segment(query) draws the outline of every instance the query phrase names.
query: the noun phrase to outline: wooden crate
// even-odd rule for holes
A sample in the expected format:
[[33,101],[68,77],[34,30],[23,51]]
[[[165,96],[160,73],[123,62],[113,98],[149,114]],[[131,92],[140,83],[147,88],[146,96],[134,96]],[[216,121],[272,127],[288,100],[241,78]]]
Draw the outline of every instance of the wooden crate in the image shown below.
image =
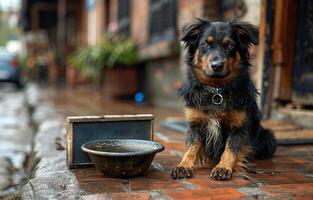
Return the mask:
[[81,166],[85,166],[92,165],[91,161],[89,157],[86,153],[81,150],[81,145],[88,142],[96,140],[105,139],[132,139],[153,140],[154,128],[154,116],[151,114],[142,114],[138,115],[114,115],[92,116],[72,116],[67,118],[67,164],[69,168],[76,168]]

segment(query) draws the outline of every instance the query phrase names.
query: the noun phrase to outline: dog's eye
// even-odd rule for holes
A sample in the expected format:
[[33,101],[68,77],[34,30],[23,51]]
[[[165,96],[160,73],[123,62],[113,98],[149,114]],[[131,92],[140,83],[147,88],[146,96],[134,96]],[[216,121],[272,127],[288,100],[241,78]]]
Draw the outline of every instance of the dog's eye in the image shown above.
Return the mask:
[[207,40],[206,42],[205,40],[204,44],[203,42],[201,46],[205,48],[209,48],[210,45]]
[[230,41],[227,45],[227,46],[230,50],[234,49],[234,46]]

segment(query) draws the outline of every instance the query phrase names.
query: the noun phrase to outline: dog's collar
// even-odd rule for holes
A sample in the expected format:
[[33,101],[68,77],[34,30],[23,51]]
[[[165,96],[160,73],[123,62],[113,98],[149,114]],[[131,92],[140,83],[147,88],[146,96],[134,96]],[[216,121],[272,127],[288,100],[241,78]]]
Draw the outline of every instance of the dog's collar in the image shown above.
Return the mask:
[[223,95],[224,89],[225,88],[219,87],[215,88],[211,87],[206,87],[203,89],[209,93],[213,94],[211,98],[213,104],[216,105],[221,105],[223,103],[224,99]]

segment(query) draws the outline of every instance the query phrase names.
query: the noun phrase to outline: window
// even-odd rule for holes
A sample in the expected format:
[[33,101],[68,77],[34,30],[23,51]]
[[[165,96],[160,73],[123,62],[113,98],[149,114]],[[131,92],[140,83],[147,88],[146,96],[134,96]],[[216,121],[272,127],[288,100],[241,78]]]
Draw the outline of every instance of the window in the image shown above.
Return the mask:
[[150,0],[150,14],[149,27],[150,43],[159,42],[157,41],[164,40],[174,40],[176,37],[176,0]]
[[118,27],[119,33],[126,35],[128,35],[130,32],[130,9],[131,3],[130,5],[130,0],[119,0],[118,3]]

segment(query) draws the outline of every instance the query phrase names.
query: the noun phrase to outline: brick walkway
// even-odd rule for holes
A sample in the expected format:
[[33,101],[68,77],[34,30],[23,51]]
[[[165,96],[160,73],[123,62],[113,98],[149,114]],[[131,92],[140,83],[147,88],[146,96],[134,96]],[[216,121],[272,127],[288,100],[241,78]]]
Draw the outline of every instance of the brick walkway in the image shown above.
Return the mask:
[[[79,169],[73,170],[80,186],[88,195],[83,197],[83,199],[137,199],[222,199],[261,199],[265,198],[276,199],[313,199],[313,145],[283,146],[278,147],[275,157],[269,160],[263,161],[252,161],[249,165],[251,171],[247,175],[239,174],[235,174],[234,178],[230,181],[222,182],[214,181],[209,178],[210,169],[200,169],[195,171],[193,178],[180,180],[172,180],[170,177],[170,170],[179,163],[184,151],[184,135],[160,127],[160,122],[168,116],[181,117],[182,111],[167,109],[159,109],[125,103],[114,102],[103,99],[101,96],[94,92],[82,91],[60,90],[57,93],[52,89],[48,98],[53,100],[59,111],[65,115],[86,115],[109,114],[134,113],[138,112],[143,113],[151,113],[156,114],[155,139],[166,147],[165,151],[158,154],[149,170],[144,176],[130,179],[119,179],[107,178],[92,168]],[[283,122],[280,127],[275,128],[282,128],[285,126]],[[90,99],[93,100],[91,104]]]

